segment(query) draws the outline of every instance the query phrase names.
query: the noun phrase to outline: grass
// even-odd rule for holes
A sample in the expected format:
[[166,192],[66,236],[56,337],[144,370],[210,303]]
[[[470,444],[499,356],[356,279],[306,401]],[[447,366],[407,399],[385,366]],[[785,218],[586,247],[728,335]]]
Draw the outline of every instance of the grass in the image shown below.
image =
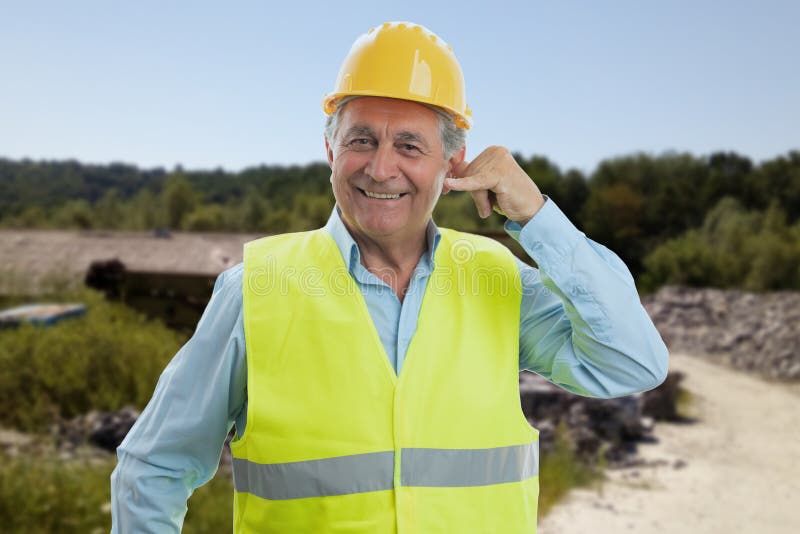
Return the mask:
[[693,419],[696,414],[695,396],[688,390],[679,386],[676,402],[676,411],[678,416],[685,419]]
[[188,509],[182,532],[189,534],[211,534],[231,532],[233,524],[233,487],[232,480],[225,476],[220,475],[214,477],[209,483],[197,489],[188,502]]
[[[28,456],[12,458],[0,457],[0,523],[4,534],[37,534],[41,533],[82,534],[108,533],[111,526],[110,497],[110,475],[114,467],[113,460],[98,462],[79,461],[63,462],[51,457],[46,458]],[[232,482],[225,477],[219,476],[197,490],[189,500],[189,510],[182,532],[194,534],[213,534],[232,531]]]
[[556,442],[552,451],[542,456],[539,473],[540,490],[538,514],[540,518],[545,516],[552,509],[554,505],[566,496],[572,488],[588,486],[602,480],[602,474],[606,464],[602,449],[598,454],[597,465],[590,465],[579,460],[576,456],[567,436],[566,428],[562,422],[556,430]]
[[110,525],[110,514],[107,508],[111,466],[98,466],[83,462],[64,464],[55,459],[45,459],[30,456],[4,460],[0,470],[0,522],[3,526],[3,532],[10,534],[59,532],[65,534],[80,533],[107,532]]

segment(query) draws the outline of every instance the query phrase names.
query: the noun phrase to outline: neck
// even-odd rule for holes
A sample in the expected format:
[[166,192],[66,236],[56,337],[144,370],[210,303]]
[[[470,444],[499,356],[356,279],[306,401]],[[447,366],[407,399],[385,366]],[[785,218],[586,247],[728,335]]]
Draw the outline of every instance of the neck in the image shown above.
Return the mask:
[[342,218],[342,221],[359,247],[361,263],[365,268],[392,287],[401,302],[410,282],[411,274],[427,248],[426,229],[416,232],[410,238],[408,235],[376,238],[359,231]]

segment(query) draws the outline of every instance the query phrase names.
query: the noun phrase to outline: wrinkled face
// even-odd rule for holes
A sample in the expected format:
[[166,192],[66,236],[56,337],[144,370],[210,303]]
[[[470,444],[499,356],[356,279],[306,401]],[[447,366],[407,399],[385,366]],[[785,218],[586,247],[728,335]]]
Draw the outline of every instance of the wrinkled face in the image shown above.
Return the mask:
[[341,113],[338,132],[332,144],[326,146],[332,171],[331,181],[335,198],[342,212],[343,219],[352,228],[378,241],[391,237],[418,236],[424,230],[442,190],[444,178],[456,158],[444,159],[437,114],[432,110],[414,102],[389,98],[363,97],[349,102]]

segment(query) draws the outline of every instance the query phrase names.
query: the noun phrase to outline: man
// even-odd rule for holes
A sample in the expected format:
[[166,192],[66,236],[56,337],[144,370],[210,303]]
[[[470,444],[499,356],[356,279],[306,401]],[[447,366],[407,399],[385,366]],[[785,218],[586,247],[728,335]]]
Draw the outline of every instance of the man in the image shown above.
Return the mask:
[[[669,353],[640,303],[630,272],[613,252],[585,237],[536,186],[504,148],[490,147],[471,162],[465,161],[464,133],[471,125],[461,72],[451,48],[426,29],[409,23],[387,23],[357,40],[341,68],[336,90],[323,101],[328,118],[325,141],[336,205],[324,229],[262,238],[246,244],[243,263],[221,274],[196,332],[163,372],[151,401],[118,450],[119,463],[111,478],[114,532],[179,532],[190,492],[213,477],[224,438],[233,425],[234,525],[235,532],[316,533],[535,532],[538,494],[538,433],[522,415],[518,394],[518,371],[526,368],[579,395],[613,397],[650,389],[664,381]],[[499,243],[479,236],[436,227],[430,216],[441,193],[469,191],[482,218],[495,210],[507,216],[506,229],[539,265],[537,270],[521,262]]]

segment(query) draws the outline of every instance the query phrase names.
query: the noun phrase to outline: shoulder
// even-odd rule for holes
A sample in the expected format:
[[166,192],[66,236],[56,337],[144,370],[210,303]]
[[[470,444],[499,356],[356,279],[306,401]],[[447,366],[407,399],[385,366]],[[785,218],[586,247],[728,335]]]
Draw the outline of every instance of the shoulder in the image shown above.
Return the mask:
[[240,282],[242,278],[243,268],[244,267],[243,262],[240,262],[225,270],[219,274],[217,279],[218,283],[227,286],[238,281]]
[[213,293],[223,299],[235,302],[241,302],[242,295],[241,291],[244,266],[243,261],[225,270],[217,276],[214,288]]
[[212,293],[204,312],[197,326],[197,330],[209,328],[221,335],[225,335],[234,329],[237,323],[241,321],[242,306],[243,302],[242,284],[243,264],[239,263],[220,273],[216,278]]

